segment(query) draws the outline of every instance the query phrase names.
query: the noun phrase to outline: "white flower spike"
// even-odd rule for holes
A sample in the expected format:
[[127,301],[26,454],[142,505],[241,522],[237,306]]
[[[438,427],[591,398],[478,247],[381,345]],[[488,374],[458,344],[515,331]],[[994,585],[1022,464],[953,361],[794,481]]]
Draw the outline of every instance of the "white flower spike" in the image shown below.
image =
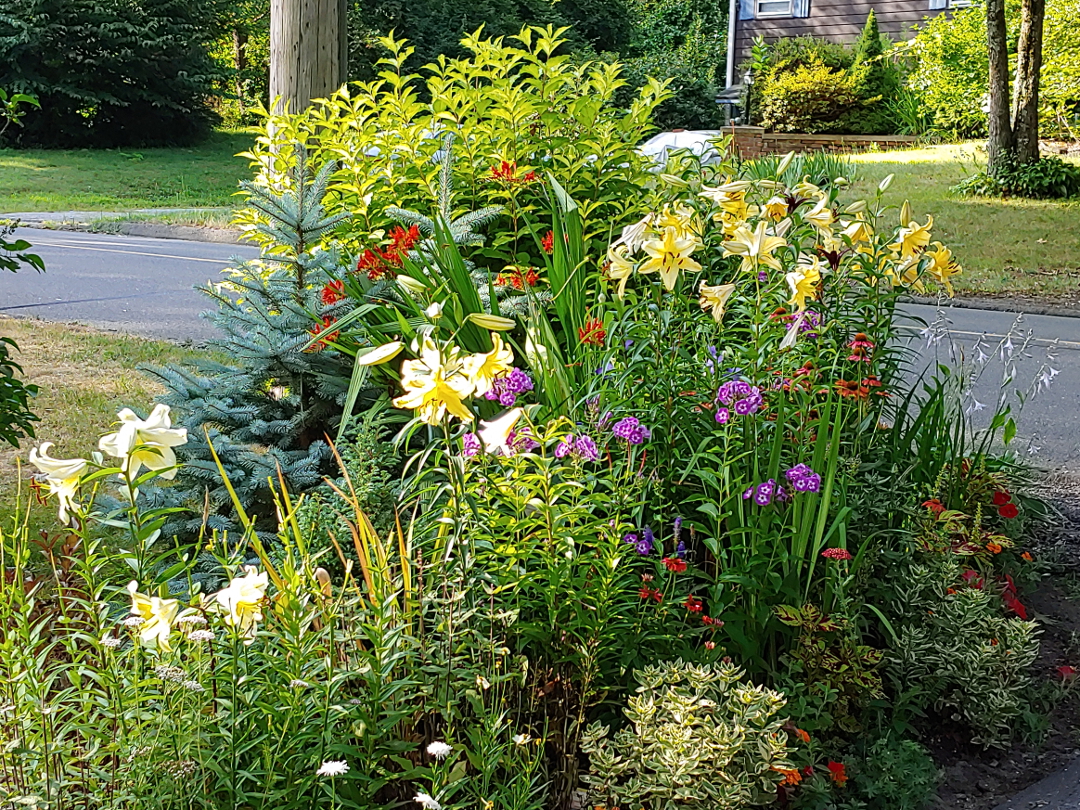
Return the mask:
[[452,746],[442,741],[435,741],[427,746],[427,753],[437,760],[441,761],[446,759],[452,751]]
[[349,771],[349,767],[346,761],[335,761],[331,760],[322,763],[321,767],[317,770],[317,776],[327,777],[331,778],[344,775]]

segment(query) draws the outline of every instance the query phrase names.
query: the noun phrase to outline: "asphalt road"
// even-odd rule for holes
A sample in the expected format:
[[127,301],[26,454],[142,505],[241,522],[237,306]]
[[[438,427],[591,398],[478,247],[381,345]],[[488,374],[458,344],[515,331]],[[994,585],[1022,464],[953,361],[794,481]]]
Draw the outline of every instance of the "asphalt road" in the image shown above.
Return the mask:
[[[0,314],[37,317],[53,321],[76,321],[102,328],[179,341],[203,342],[215,333],[198,314],[208,308],[206,300],[192,286],[217,278],[232,256],[255,257],[259,251],[249,246],[27,229],[19,229],[46,263],[45,275],[25,270],[2,279],[6,293]],[[979,345],[987,360],[973,397],[963,403],[977,421],[991,412],[996,399],[1003,394],[1016,410],[1020,400],[1014,390],[1029,392],[1033,378],[1053,376],[1052,383],[1029,396],[1017,418],[1020,428],[1014,447],[1040,465],[1080,470],[1080,318],[1026,315],[1018,322],[1011,313],[957,308],[913,306],[905,308],[911,316],[937,326],[924,333],[925,325],[912,321],[907,327],[912,346],[918,349],[921,360],[911,369],[914,375],[939,362],[954,368],[979,356]],[[1014,369],[1014,382],[1002,387],[1002,374],[1007,365]]]
[[3,279],[4,293],[0,314],[40,318],[52,321],[76,321],[104,329],[122,331],[175,341],[202,342],[214,336],[214,329],[197,315],[208,308],[207,298],[193,289],[194,285],[218,279],[232,256],[257,257],[259,249],[249,246],[20,228],[17,234],[33,244],[32,252],[41,256],[47,266],[44,275],[24,269]]

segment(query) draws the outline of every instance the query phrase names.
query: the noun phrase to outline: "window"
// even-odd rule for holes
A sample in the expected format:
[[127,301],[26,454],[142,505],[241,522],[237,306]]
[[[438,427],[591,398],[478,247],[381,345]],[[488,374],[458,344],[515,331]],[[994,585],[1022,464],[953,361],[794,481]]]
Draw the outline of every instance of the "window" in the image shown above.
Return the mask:
[[760,18],[775,17],[793,17],[793,0],[756,0],[756,17]]
[[963,8],[969,7],[973,5],[973,0],[948,0],[948,8],[952,9]]

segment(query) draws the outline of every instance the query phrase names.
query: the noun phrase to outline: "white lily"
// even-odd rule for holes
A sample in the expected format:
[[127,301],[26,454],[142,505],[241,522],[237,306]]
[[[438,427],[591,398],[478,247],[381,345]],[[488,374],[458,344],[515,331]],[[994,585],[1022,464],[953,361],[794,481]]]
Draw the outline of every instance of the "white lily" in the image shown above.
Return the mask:
[[172,428],[168,405],[158,404],[146,420],[142,420],[131,410],[125,408],[118,413],[121,425],[117,432],[103,436],[99,442],[99,450],[121,460],[121,469],[131,478],[135,478],[143,466],[150,470],[167,470],[161,476],[166,479],[175,478],[176,457],[172,448],[187,443],[187,430],[183,428]]
[[79,508],[74,498],[78,490],[81,478],[88,468],[88,462],[82,458],[70,459],[57,459],[50,456],[49,451],[54,445],[50,442],[44,442],[39,447],[31,449],[28,460],[43,473],[51,494],[56,494],[59,505],[59,517],[62,523],[67,524],[70,511]]
[[245,645],[254,642],[257,623],[263,619],[262,606],[268,584],[268,576],[266,572],[259,573],[255,566],[244,566],[244,577],[234,577],[227,587],[217,592],[214,597],[219,607],[225,614],[225,621],[228,626],[236,628],[245,640]]
[[508,447],[510,435],[525,412],[523,408],[519,407],[510,410],[493,420],[487,421],[481,421],[477,434],[487,452],[492,453],[503,451]]

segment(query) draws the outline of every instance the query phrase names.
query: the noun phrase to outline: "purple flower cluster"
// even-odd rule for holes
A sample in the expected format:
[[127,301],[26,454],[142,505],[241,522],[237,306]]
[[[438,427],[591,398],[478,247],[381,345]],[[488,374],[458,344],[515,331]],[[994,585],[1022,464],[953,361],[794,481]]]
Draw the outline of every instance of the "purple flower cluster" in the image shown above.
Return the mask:
[[556,446],[555,453],[556,458],[563,458],[570,456],[581,460],[594,462],[599,459],[599,452],[597,446],[591,437],[586,434],[579,434],[576,438],[573,434],[569,434]]
[[519,430],[511,431],[507,439],[508,449],[514,452],[529,452],[538,448],[541,445],[533,438],[530,426],[524,426]]
[[473,457],[477,455],[481,449],[481,443],[477,434],[471,432],[465,434],[463,438],[463,454],[467,457]]
[[612,430],[615,436],[626,440],[628,444],[633,445],[641,444],[651,437],[651,431],[642,425],[636,417],[625,417],[614,425]]
[[[812,310],[807,310],[799,326],[799,332],[810,338],[818,337],[816,330],[820,327],[821,319],[821,315]],[[795,317],[789,315],[786,329],[790,330],[794,324]]]
[[744,416],[757,412],[763,406],[763,398],[760,389],[742,380],[736,380],[723,383],[717,391],[716,400],[718,405],[714,419],[721,424],[728,422],[731,417],[729,408],[734,410],[736,414]]
[[653,533],[650,527],[646,526],[642,531],[640,538],[637,533],[628,533],[623,537],[623,541],[634,546],[637,553],[643,556],[647,556],[653,551],[655,538]]
[[745,490],[742,496],[744,500],[749,500],[752,498],[757,505],[762,506],[767,506],[775,499],[780,501],[784,501],[788,499],[788,495],[784,488],[776,483],[774,479],[771,478],[766,481],[755,486],[752,485]]
[[521,369],[515,367],[509,374],[495,379],[491,390],[485,393],[485,398],[492,401],[497,401],[504,407],[511,407],[515,404],[517,396],[526,392],[532,391],[534,387],[533,382],[527,373]]
[[801,463],[785,472],[785,476],[797,492],[819,492],[821,487],[821,476],[813,471],[808,465]]

